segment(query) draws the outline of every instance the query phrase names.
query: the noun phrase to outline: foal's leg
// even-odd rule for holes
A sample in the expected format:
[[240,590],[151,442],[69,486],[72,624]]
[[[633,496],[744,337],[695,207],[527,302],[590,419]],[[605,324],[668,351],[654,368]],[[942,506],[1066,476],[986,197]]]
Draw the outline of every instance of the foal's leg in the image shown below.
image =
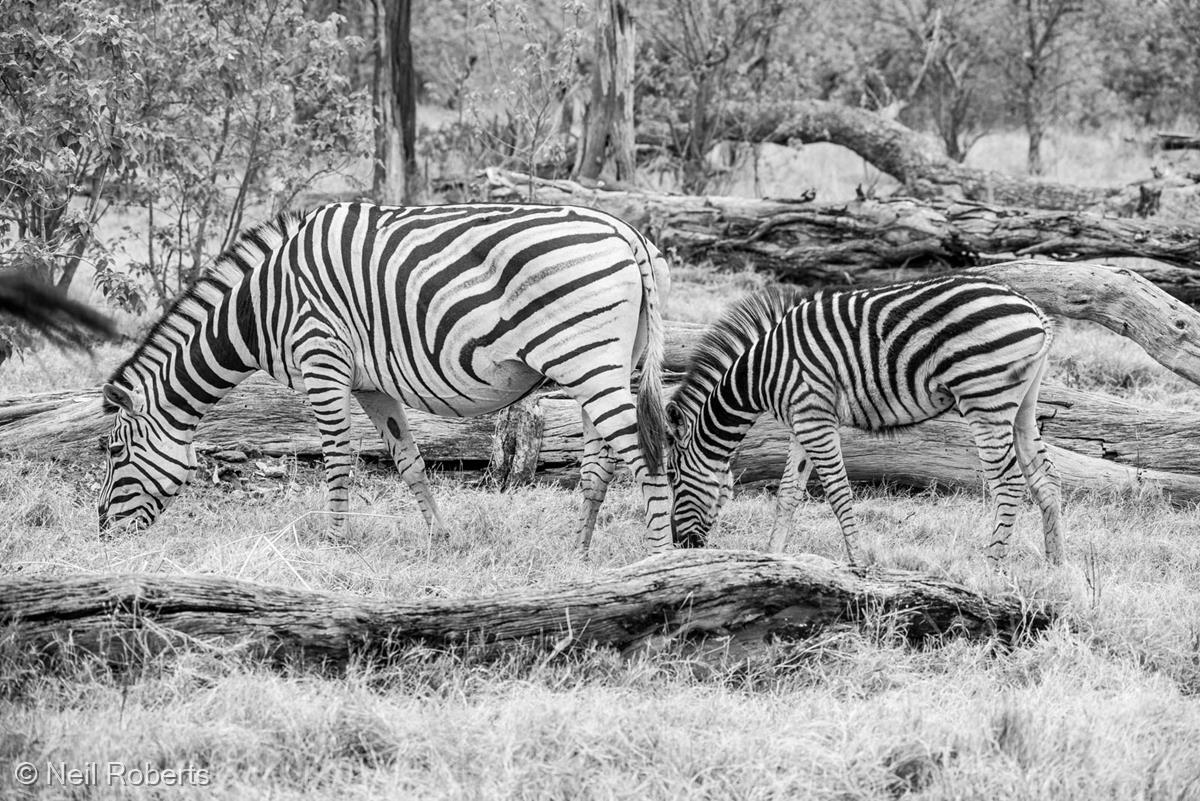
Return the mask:
[[1044,361],[1029,386],[1017,412],[1014,426],[1016,451],[1025,480],[1041,511],[1043,528],[1045,554],[1051,563],[1060,564],[1063,558],[1062,545],[1061,502],[1060,479],[1041,438],[1036,419],[1036,407],[1041,380],[1047,368]]
[[788,458],[778,491],[770,539],[769,550],[773,552],[782,552],[785,548],[792,518],[800,500],[804,495],[809,476],[812,470],[812,463],[807,457],[803,446],[797,438],[791,437]]
[[434,534],[443,538],[448,536],[448,532],[429,487],[423,459],[413,438],[402,404],[394,398],[379,392],[359,392],[356,396],[360,404],[372,421],[380,434],[403,479],[416,497],[418,505],[427,525]]
[[818,476],[841,528],[848,560],[851,564],[855,564],[854,543],[858,535],[857,519],[853,509],[853,496],[842,455],[836,416],[824,410],[802,409],[793,418],[793,441],[798,442]]
[[997,392],[991,391],[974,395],[960,394],[955,398],[959,410],[970,425],[988,484],[994,510],[994,521],[992,537],[987,547],[990,559],[1002,559],[1007,556],[1008,541],[1012,531],[1018,506],[1024,493],[1024,480],[1014,442],[1014,422],[1027,385],[1025,381]]

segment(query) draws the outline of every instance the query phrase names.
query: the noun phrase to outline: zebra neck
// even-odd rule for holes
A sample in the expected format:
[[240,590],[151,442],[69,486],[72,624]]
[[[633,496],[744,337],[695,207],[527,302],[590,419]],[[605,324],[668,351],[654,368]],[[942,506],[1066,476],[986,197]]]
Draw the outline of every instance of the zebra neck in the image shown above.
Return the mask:
[[716,466],[725,467],[753,424],[766,409],[756,402],[756,393],[738,391],[736,386],[723,381],[709,397],[697,416],[693,434],[695,447]]
[[[254,336],[246,336],[234,313],[227,314],[217,306],[207,318],[164,328],[171,333],[148,341],[121,371],[119,381],[144,391],[148,408],[167,426],[178,431],[193,429],[212,406],[258,369],[253,353]],[[236,293],[231,293],[229,306],[234,306]]]

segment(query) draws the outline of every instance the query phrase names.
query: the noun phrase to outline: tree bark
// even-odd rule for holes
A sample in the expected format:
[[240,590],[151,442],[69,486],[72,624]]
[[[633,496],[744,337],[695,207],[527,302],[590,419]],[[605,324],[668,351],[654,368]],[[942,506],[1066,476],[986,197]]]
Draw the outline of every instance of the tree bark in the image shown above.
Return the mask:
[[1009,596],[988,597],[950,581],[908,571],[849,568],[815,556],[795,558],[747,552],[707,550],[660,554],[585,582],[546,589],[517,589],[476,598],[411,602],[358,598],[210,576],[135,575],[0,579],[0,622],[10,649],[51,660],[89,653],[121,665],[189,644],[235,648],[280,662],[342,667],[352,659],[388,660],[403,656],[402,647],[422,643],[435,647],[496,646],[528,640],[557,652],[600,644],[629,652],[678,644],[718,651],[759,647],[776,638],[801,639],[832,625],[857,624],[885,618],[913,643],[957,637],[1018,641],[1050,626],[1058,611]]
[[[1138,207],[1141,187],[1150,186],[1197,191],[1196,181],[1180,179],[1150,179],[1127,186],[1087,187],[1038,180],[962,165],[945,156],[924,137],[900,123],[866,110],[827,101],[810,100],[764,108],[735,108],[722,117],[722,128],[714,132],[714,139],[783,145],[827,142],[847,148],[904,185],[906,194],[920,198],[962,199],[990,204],[1071,211],[1092,211],[1131,217]],[[669,131],[648,126],[638,137],[640,143],[670,150],[676,141],[684,141]]]
[[605,174],[619,182],[633,182],[635,175],[634,95],[633,91],[636,32],[634,21],[623,0],[597,0],[596,62],[593,71],[592,99],[589,107],[580,163],[577,173],[581,178],[594,180]]
[[1200,227],[1167,224],[1149,220],[1118,219],[1084,212],[1073,213],[988,206],[980,203],[902,198],[821,204],[805,200],[753,199],[713,196],[687,196],[586,187],[574,182],[539,179],[499,170],[487,170],[485,193],[490,200],[511,202],[519,198],[545,203],[589,206],[613,213],[647,233],[663,250],[674,249],[683,258],[738,269],[750,266],[775,273],[784,280],[807,285],[866,283],[927,277],[931,270],[970,266],[1011,256],[1042,255],[1071,260],[1125,257],[1156,259],[1165,264],[1129,266],[1172,295],[1191,303],[1200,303]]
[[[1068,489],[1115,489],[1157,486],[1175,503],[1200,502],[1200,414],[1191,411],[1145,410],[1104,395],[1049,385],[1043,386],[1038,411],[1039,423]],[[1097,266],[1022,261],[977,269],[1020,290],[1053,314],[1095,321],[1137,342],[1162,365],[1200,384],[1200,313],[1167,296],[1131,271]],[[501,485],[523,483],[533,476],[569,484],[575,482],[582,440],[579,407],[562,393],[552,390],[497,415],[471,419],[445,418],[414,411],[408,412],[414,435],[428,463],[451,469],[489,469]],[[922,486],[932,483],[968,487],[983,486],[973,439],[959,418],[945,416],[884,439],[852,429],[842,430],[843,449],[850,478]],[[321,457],[321,444],[314,418],[303,397],[260,375],[238,387],[206,416],[197,431],[197,447],[204,454],[238,450],[251,455]],[[0,400],[0,450],[75,459],[94,451],[96,439],[109,428],[95,392],[61,392]],[[778,480],[787,452],[787,431],[765,418],[752,429],[734,465],[743,481]],[[666,370],[685,370],[688,351],[703,327],[677,323],[667,326]],[[350,439],[361,456],[386,461],[389,457],[366,414],[354,411]]]
[[373,0],[376,47],[373,81],[376,120],[373,192],[377,202],[400,205],[412,202],[415,188],[416,163],[415,156],[416,89],[410,33],[411,29],[411,0]]
[[[1043,389],[1038,411],[1039,423],[1067,490],[1124,490],[1157,486],[1174,503],[1200,502],[1200,413],[1144,410],[1106,396],[1049,385]],[[558,392],[538,395],[514,422],[503,413],[477,418],[444,418],[412,410],[408,413],[414,436],[429,466],[452,470],[491,470],[494,478],[514,484],[528,479],[536,466],[536,479],[570,485],[576,483],[583,436],[578,404]],[[984,485],[972,435],[960,418],[948,416],[884,438],[849,428],[842,429],[842,446],[849,476],[855,481],[888,482],[916,487],[936,484],[974,489]],[[197,450],[207,455],[236,450],[251,456],[294,456],[319,460],[322,443],[311,411],[303,397],[261,375],[246,382],[205,415],[196,437]],[[96,392],[84,394],[56,393],[6,401],[0,407],[0,450],[78,461],[96,452],[96,439],[108,429]],[[778,481],[787,455],[787,430],[768,417],[754,425],[733,465],[740,482]],[[368,417],[356,409],[352,415],[351,441],[359,457],[386,464],[390,458]],[[680,329],[679,339],[694,339],[694,329]]]

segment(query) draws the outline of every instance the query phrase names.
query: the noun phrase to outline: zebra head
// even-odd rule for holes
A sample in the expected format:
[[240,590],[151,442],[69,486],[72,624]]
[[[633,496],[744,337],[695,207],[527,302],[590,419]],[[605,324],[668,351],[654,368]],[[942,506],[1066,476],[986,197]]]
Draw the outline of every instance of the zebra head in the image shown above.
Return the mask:
[[191,441],[194,430],[181,431],[165,423],[162,417],[147,413],[146,395],[142,389],[111,382],[102,387],[105,411],[115,415],[114,424],[105,444],[107,452],[105,475],[98,506],[99,526],[102,535],[115,525],[143,528],[153,523],[196,469],[195,449]]
[[706,456],[693,437],[693,422],[678,404],[671,402],[666,407],[670,445],[666,460],[666,470],[673,492],[672,533],[676,547],[704,547],[718,512],[731,493],[732,477],[728,463],[721,464]]

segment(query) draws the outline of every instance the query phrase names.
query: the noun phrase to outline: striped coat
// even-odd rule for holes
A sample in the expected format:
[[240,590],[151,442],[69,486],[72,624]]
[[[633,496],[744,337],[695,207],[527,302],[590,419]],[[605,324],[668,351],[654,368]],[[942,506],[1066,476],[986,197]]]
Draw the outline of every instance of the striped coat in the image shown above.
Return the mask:
[[[345,202],[317,209],[302,217],[287,216],[244,233],[230,251],[164,315],[133,355],[115,371],[103,392],[113,420],[109,464],[99,506],[101,528],[119,520],[150,524],[178,491],[196,460],[191,445],[196,425],[210,407],[250,373],[260,369],[309,396],[322,435],[329,508],[335,526],[343,525],[348,508],[350,397],[354,395],[375,424],[416,497],[429,527],[446,530],[405,417],[405,406],[456,418],[488,413],[512,404],[551,379],[582,403],[586,437],[583,479],[585,502],[579,528],[585,547],[617,459],[626,463],[641,486],[651,542],[669,548],[669,494],[660,466],[663,429],[660,380],[663,339],[660,308],[669,285],[667,266],[658,251],[627,223],[597,211],[571,207],[476,205],[393,207]],[[632,368],[642,355],[646,358],[637,406],[629,388]]]
[[1059,482],[1035,424],[1036,400],[1052,336],[1047,318],[1032,302],[1003,285],[981,277],[956,275],[919,282],[820,294],[811,298],[788,292],[759,292],[734,305],[701,339],[683,382],[666,408],[673,441],[668,467],[674,491],[673,526],[678,544],[703,544],[727,488],[730,456],[758,415],[770,413],[791,430],[791,447],[780,489],[771,548],[783,549],[788,523],[811,470],[815,469],[843,531],[848,557],[853,561],[857,523],[837,432],[841,424],[884,433],[957,409],[970,424],[995,505],[992,546],[1002,555],[1026,481],[1042,509],[1047,556],[1061,560]]

